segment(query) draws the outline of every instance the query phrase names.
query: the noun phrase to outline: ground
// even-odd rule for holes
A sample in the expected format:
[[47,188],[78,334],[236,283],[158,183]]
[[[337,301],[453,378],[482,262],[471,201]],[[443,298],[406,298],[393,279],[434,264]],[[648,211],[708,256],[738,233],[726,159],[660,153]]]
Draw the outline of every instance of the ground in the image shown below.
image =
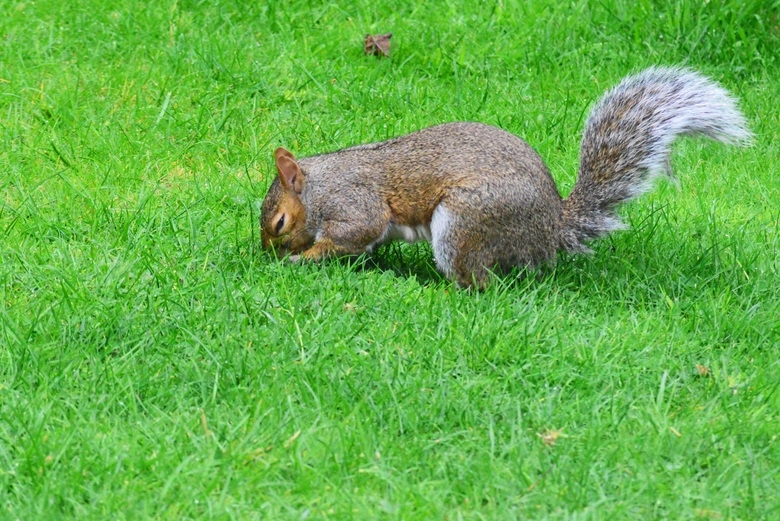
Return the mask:
[[[34,2],[0,1],[0,347],[0,519],[772,519],[780,509],[780,363],[780,233],[778,11],[776,2],[514,2],[307,2],[42,0]],[[677,64],[694,68],[718,81],[738,97],[757,140],[745,150],[697,140],[680,141],[673,162],[680,183],[664,185],[621,211],[631,228],[595,244],[592,256],[561,256],[556,267],[531,277],[507,276],[482,293],[462,291],[436,273],[429,247],[390,245],[371,257],[315,265],[279,262],[259,250],[259,206],[273,174],[272,151],[281,145],[301,156],[395,136],[439,122],[466,120],[495,124],[527,139],[546,160],[564,195],[574,183],[583,118],[602,92],[644,66]],[[362,55],[364,36],[392,31],[391,58]]]

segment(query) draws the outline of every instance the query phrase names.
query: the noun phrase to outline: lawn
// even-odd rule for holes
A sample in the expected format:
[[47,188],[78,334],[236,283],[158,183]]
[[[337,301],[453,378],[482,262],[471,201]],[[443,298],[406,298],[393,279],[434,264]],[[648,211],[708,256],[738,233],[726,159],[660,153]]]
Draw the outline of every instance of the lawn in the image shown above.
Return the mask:
[[[776,0],[648,1],[349,2],[277,1],[0,0],[0,476],[0,519],[773,519],[780,516],[780,159],[780,4]],[[260,249],[259,208],[274,173],[271,153],[280,145],[301,156],[399,135],[436,123],[465,120],[494,124],[523,137],[545,158],[564,195],[574,184],[583,119],[600,95],[626,75],[652,65],[677,65],[698,69],[735,93],[757,139],[744,150],[692,138],[678,142],[673,162],[678,179],[622,209],[630,229],[594,244],[592,256],[561,256],[556,267],[533,277],[506,276],[482,293],[461,290],[436,272],[428,245],[394,245],[363,258],[301,265],[275,260]],[[364,35],[393,31],[391,59],[362,55]]]

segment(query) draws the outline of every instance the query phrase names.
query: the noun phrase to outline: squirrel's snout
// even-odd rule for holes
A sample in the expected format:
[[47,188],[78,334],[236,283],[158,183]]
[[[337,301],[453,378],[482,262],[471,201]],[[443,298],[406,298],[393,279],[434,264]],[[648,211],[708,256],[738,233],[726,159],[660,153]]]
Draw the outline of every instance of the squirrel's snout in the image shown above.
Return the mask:
[[262,249],[267,250],[271,247],[271,243],[270,239],[264,231],[261,231],[261,245]]
[[261,243],[262,249],[268,251],[272,253],[278,257],[283,257],[286,253],[286,245],[278,241],[273,241],[266,233],[261,233]]
[[276,257],[280,259],[283,258],[289,254],[300,253],[292,250],[294,249],[290,247],[290,240],[285,237],[273,239],[264,234],[261,234],[261,243],[262,249],[271,253]]

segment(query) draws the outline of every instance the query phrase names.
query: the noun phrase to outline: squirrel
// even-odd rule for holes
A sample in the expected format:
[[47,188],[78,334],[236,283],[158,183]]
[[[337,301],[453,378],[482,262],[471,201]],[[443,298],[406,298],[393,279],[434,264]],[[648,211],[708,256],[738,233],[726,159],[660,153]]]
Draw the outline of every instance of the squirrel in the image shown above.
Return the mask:
[[437,269],[463,287],[486,288],[493,273],[504,273],[515,267],[534,269],[555,263],[558,251],[577,253],[590,252],[587,242],[625,227],[616,211],[617,206],[648,191],[661,174],[674,179],[670,163],[670,148],[677,135],[702,135],[728,144],[745,145],[753,139],[735,99],[717,83],[689,69],[652,67],[625,79],[605,94],[588,115],[582,140],[578,176],[569,197],[562,198],[550,173],[539,154],[521,138],[494,126],[469,122],[444,123],[392,139],[298,159],[283,147],[274,151],[277,176],[270,186],[261,208],[261,246],[296,260],[319,260],[327,257],[361,254],[391,240],[430,241]]

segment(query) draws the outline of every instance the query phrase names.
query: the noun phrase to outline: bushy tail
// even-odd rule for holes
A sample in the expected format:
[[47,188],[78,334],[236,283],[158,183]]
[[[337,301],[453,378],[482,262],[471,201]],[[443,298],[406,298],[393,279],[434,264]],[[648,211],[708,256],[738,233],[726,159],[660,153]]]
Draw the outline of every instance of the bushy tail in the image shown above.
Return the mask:
[[564,201],[564,223],[560,247],[571,252],[589,251],[585,242],[624,227],[616,211],[617,206],[649,190],[655,178],[663,174],[673,177],[669,159],[671,145],[678,135],[703,135],[725,143],[748,144],[752,136],[734,98],[720,86],[697,73],[678,68],[650,68],[634,76],[628,77],[604,96],[588,117],[581,146],[581,163],[574,189]]

